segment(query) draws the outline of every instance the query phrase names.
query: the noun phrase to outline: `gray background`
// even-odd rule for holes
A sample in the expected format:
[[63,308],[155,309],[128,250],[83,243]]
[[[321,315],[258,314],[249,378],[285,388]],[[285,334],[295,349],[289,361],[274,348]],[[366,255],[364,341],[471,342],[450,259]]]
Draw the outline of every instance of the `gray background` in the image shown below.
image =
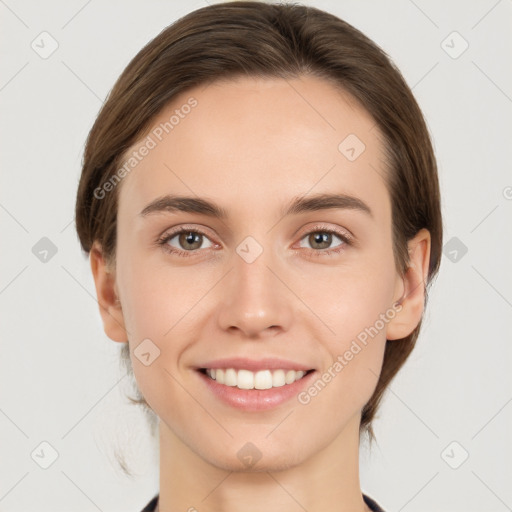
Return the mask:
[[[0,78],[1,179],[0,210],[2,247],[0,273],[1,341],[0,374],[0,512],[139,511],[158,489],[158,455],[143,417],[123,396],[129,390],[118,363],[119,345],[109,340],[103,332],[88,261],[82,256],[74,229],[73,210],[84,142],[96,115],[114,81],[138,50],[172,21],[208,2],[67,0],[46,2],[0,0],[1,73]],[[307,3],[342,17],[372,38],[393,58],[415,93],[432,133],[439,164],[446,243],[440,274],[431,292],[423,333],[413,354],[388,391],[375,427],[379,445],[361,451],[361,480],[363,491],[376,499],[387,511],[512,511],[512,384],[512,277],[511,273],[512,153],[511,0],[446,1],[406,0],[384,1],[313,0]],[[131,480],[117,467],[113,452],[121,447],[135,475]],[[40,55],[51,49],[52,37],[59,46],[51,56]],[[59,456],[46,470],[41,467],[52,462],[53,449]]]

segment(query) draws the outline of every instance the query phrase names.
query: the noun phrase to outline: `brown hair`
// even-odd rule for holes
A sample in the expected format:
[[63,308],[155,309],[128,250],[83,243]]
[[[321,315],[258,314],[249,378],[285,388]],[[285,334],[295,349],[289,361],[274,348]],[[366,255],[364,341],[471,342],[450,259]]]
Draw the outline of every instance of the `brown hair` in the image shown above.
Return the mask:
[[[291,78],[309,74],[329,81],[350,94],[372,115],[383,137],[388,166],[386,179],[392,206],[393,248],[397,270],[403,275],[408,263],[407,242],[423,227],[431,233],[430,261],[426,289],[438,271],[442,245],[442,223],[436,162],[428,131],[421,111],[404,79],[384,51],[359,31],[338,17],[313,7],[291,4],[270,4],[254,1],[235,1],[208,6],[189,13],[165,29],[135,56],[116,82],[102,108],[87,139],[76,203],[76,227],[83,250],[88,254],[94,241],[100,242],[106,260],[115,262],[118,186],[109,193],[108,200],[99,199],[95,191],[110,179],[121,165],[125,152],[149,130],[154,117],[178,94],[197,85],[240,76]],[[421,327],[421,322],[407,338],[387,342],[382,371],[374,393],[362,412],[360,432],[366,430],[372,442],[374,435],[371,424],[386,388],[413,349]],[[124,344],[122,354],[126,367],[130,371],[128,344]],[[137,402],[149,407],[139,392]]]

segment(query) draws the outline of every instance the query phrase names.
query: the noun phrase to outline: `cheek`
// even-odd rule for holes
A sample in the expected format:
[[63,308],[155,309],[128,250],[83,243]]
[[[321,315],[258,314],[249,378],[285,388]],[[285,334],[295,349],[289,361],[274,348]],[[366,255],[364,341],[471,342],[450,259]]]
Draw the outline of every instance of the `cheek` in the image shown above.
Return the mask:
[[[386,332],[388,324],[396,316],[397,311],[393,306],[393,298],[395,282],[394,262],[390,248],[389,252],[383,251],[380,256],[364,262],[359,269],[336,274],[327,286],[323,288],[330,291],[323,295],[322,304],[316,303],[318,310],[324,312],[325,321],[335,333],[324,338],[326,350],[328,354],[327,369],[317,387],[321,388],[325,381],[330,390],[321,400],[327,404],[330,400],[339,401],[343,394],[343,404],[339,409],[359,409],[368,401],[376,386],[381,370],[386,343]],[[309,300],[314,301],[313,293]]]
[[378,290],[373,286],[365,286],[364,281],[358,281],[347,287],[343,293],[338,294],[338,306],[332,307],[327,322],[335,331],[335,335],[323,337],[323,348],[325,352],[324,366],[316,381],[298,397],[300,403],[304,405],[311,404],[311,422],[315,423],[314,418],[323,417],[330,418],[333,431],[355,414],[359,413],[372,396],[380,376],[386,343],[386,326],[395,314],[395,310],[388,307],[387,300],[389,294],[385,286]]
[[[318,274],[313,280],[315,287],[304,287],[302,291],[304,300],[330,328],[332,335],[326,337],[332,348],[330,352],[342,350],[361,333],[375,325],[385,338],[385,327],[380,320],[383,315],[389,316],[389,310],[392,306],[396,279],[392,258],[384,257],[377,257],[373,262],[368,258],[362,257],[358,264],[336,269],[329,269],[329,273],[319,279]],[[363,333],[360,338],[365,338]]]
[[[205,316],[204,305],[201,299],[207,292],[211,284],[205,272],[197,272],[191,268],[171,269],[166,265],[145,260],[143,256],[134,252],[128,257],[129,251],[125,251],[118,259],[118,283],[123,309],[123,316],[127,329],[133,370],[140,390],[154,410],[163,410],[165,404],[174,403],[180,399],[180,388],[173,377],[181,380],[181,367],[183,355],[196,339],[192,333],[197,332],[198,319]],[[161,397],[166,397],[162,403],[157,403]],[[166,389],[166,393],[161,393],[161,389]]]
[[171,335],[174,327],[187,313],[193,307],[193,303],[198,301],[201,289],[198,284],[189,279],[190,272],[177,270],[172,271],[161,264],[156,264],[144,257],[143,251],[134,251],[128,256],[120,256],[118,262],[118,282],[123,308],[123,313],[129,334],[129,338],[135,345],[145,338],[164,341],[167,334]]

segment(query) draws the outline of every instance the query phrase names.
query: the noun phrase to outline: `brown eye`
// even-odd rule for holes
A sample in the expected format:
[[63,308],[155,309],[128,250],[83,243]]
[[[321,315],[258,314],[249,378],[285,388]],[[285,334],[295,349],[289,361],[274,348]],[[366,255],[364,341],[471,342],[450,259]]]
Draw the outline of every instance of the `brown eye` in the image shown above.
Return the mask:
[[[161,239],[159,243],[165,246],[169,251],[178,253],[198,251],[199,249],[212,247],[213,245],[206,235],[198,231],[189,229],[182,229],[182,230],[166,235]],[[204,246],[205,240],[211,245]]]
[[308,242],[311,244],[312,248],[320,249],[324,249],[329,248],[332,242],[332,233],[317,232],[309,235],[308,238]]
[[[332,249],[331,245],[333,242],[333,237],[338,238],[341,243],[333,247],[338,247],[342,246],[346,242],[341,235],[330,231],[322,230],[311,232],[304,237],[303,240],[306,239],[311,249],[322,251],[320,250]],[[301,247],[305,247],[302,244]]]
[[178,241],[181,248],[188,250],[195,250],[200,248],[203,236],[202,234],[192,231],[187,232],[183,232],[178,235]]

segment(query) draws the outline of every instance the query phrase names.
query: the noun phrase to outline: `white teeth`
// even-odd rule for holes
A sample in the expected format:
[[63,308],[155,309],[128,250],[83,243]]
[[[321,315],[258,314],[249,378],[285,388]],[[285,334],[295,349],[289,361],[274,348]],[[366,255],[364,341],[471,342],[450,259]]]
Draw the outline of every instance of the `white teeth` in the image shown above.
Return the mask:
[[238,370],[237,382],[236,384],[238,388],[243,389],[254,389],[254,373],[250,371],[246,370]]
[[275,370],[272,374],[272,386],[275,387],[280,387],[285,385],[285,371],[283,370]]
[[237,384],[237,377],[236,372],[234,369],[230,368],[231,369],[226,369],[224,375],[224,384],[228,386],[236,386]]
[[206,369],[206,372],[209,377],[221,384],[234,387],[235,386],[241,389],[269,389],[273,387],[280,387],[287,384],[291,384],[297,380],[301,379],[306,373],[305,371],[285,370],[281,369],[275,370],[262,370],[255,372],[243,369],[237,371],[232,367],[227,369]]
[[254,377],[254,389],[270,389],[273,383],[272,376],[270,370],[257,371]]
[[295,372],[292,370],[288,370],[285,376],[285,380],[286,384],[290,384],[294,382],[295,380]]

